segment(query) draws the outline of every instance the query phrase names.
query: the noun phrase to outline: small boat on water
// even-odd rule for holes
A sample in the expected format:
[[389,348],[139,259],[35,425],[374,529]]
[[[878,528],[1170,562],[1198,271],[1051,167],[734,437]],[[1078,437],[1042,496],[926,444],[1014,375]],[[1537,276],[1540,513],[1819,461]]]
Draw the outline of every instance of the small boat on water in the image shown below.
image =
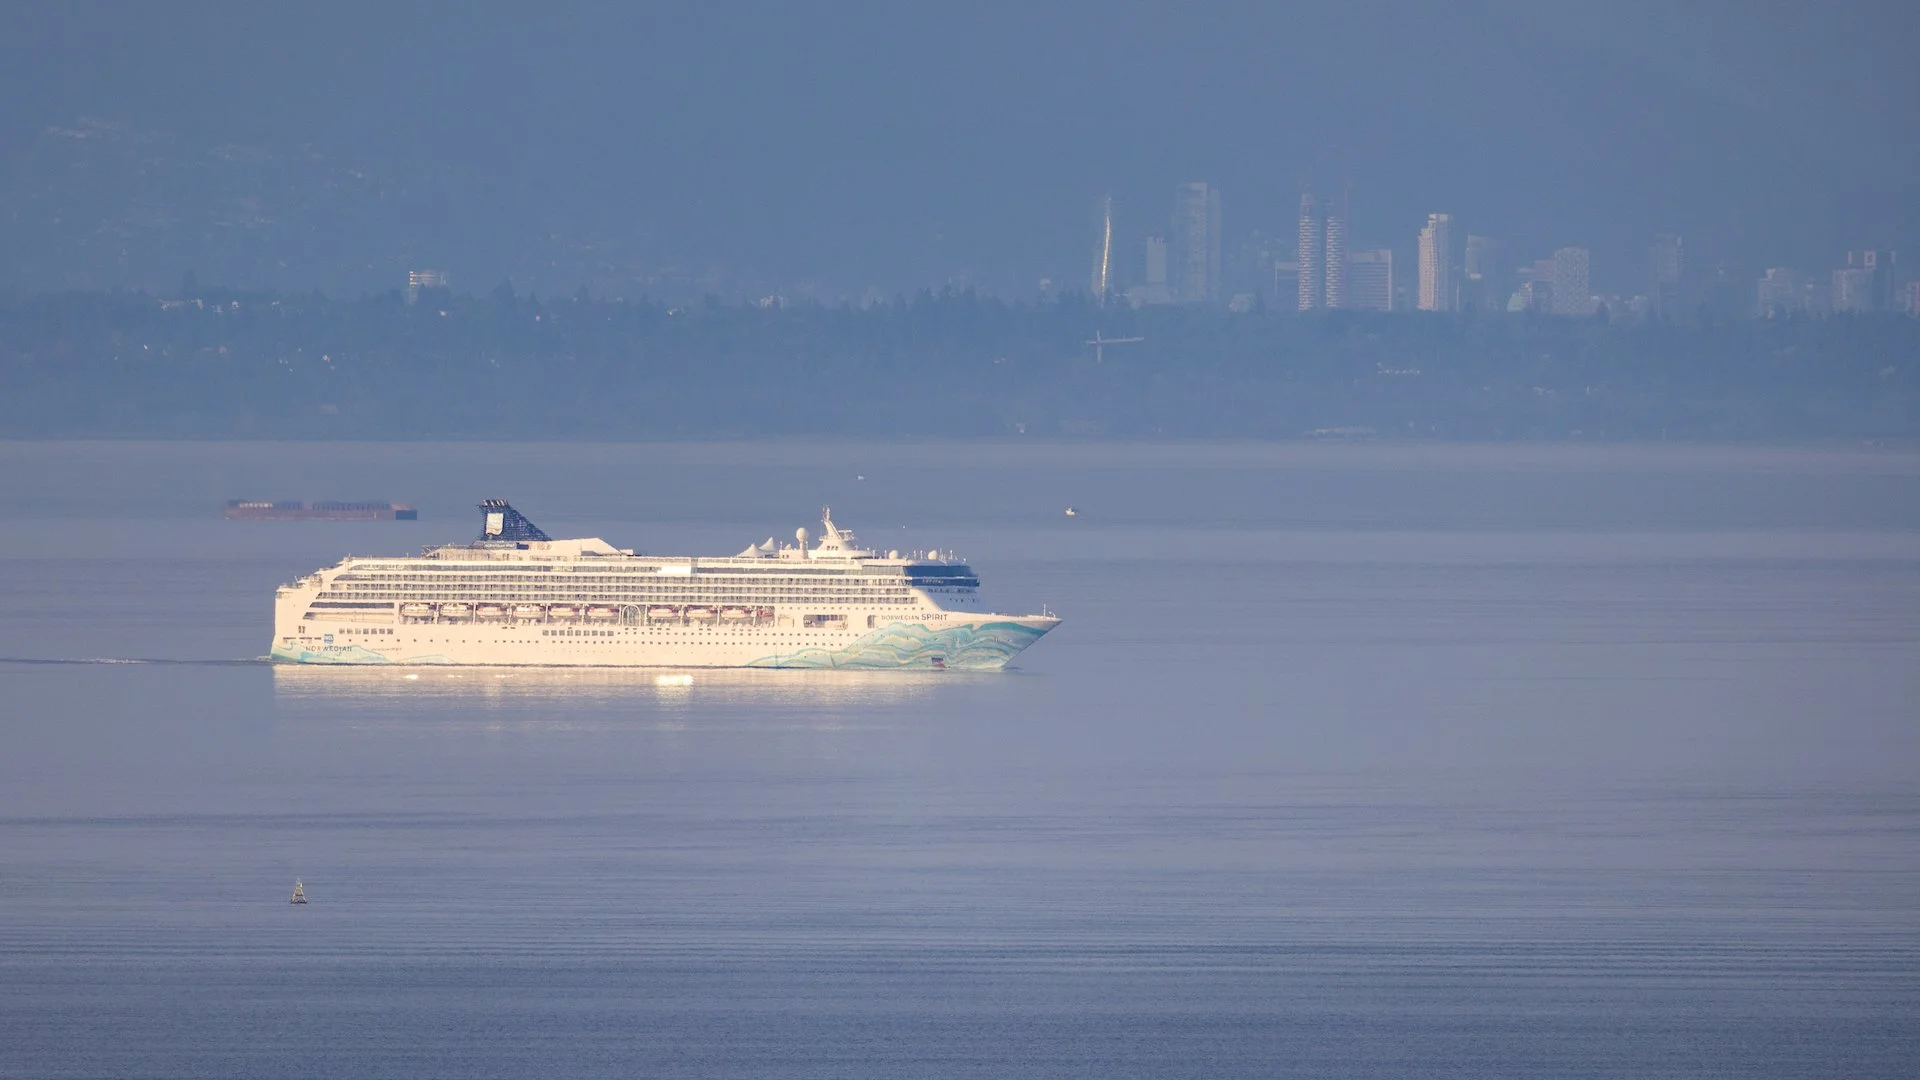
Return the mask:
[[1065,516],[1070,517],[1074,517],[1078,515],[1078,512],[1076,508],[1072,506],[1068,506],[1065,510]]
[[303,905],[308,903],[302,882],[297,878],[291,896],[291,904]]

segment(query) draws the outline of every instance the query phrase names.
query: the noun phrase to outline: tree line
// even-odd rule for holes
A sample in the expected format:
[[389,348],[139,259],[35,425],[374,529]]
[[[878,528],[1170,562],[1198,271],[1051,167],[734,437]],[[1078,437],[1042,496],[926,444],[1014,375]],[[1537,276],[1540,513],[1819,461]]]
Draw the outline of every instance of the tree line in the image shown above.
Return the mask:
[[1902,439],[1920,434],[1920,319],[1897,316],[1671,321],[1476,313],[1236,313],[1188,307],[1100,307],[1084,297],[1020,304],[963,291],[931,292],[866,307],[727,303],[714,298],[692,305],[519,295],[505,285],[481,297],[433,290],[339,298],[184,287],[175,297],[126,292],[0,295],[0,437],[662,439],[782,436],[1212,438],[1386,437],[1456,439]]

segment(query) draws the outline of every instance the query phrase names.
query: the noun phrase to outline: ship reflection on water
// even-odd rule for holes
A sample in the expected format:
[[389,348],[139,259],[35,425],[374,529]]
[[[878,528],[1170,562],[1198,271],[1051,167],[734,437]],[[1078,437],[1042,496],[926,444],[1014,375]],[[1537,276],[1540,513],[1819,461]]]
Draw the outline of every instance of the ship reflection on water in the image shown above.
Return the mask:
[[407,705],[473,707],[531,705],[562,702],[575,705],[722,706],[762,706],[804,709],[891,706],[926,697],[946,686],[971,682],[969,677],[910,672],[558,667],[411,666],[323,667],[276,664],[273,669],[274,694],[282,705],[310,704],[319,707],[359,704],[381,709],[403,708]]

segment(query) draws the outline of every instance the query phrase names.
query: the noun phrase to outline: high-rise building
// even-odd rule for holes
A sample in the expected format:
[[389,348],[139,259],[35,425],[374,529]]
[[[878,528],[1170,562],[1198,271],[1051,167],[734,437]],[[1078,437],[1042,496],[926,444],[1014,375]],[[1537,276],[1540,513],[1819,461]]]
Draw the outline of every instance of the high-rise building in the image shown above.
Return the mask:
[[1323,244],[1323,219],[1318,201],[1310,192],[1301,195],[1296,256],[1296,267],[1298,283],[1298,310],[1307,311],[1325,306]]
[[1310,191],[1301,195],[1295,258],[1298,269],[1297,307],[1302,311],[1324,308],[1348,307],[1348,220],[1346,199],[1337,204],[1318,199]]
[[1168,283],[1168,246],[1165,237],[1154,235],[1146,237],[1145,246],[1145,283],[1150,286],[1158,286],[1164,289]]
[[411,304],[418,302],[424,290],[448,288],[446,271],[426,269],[409,271],[408,279],[407,302]]
[[1099,208],[1099,220],[1092,262],[1090,293],[1098,304],[1103,306],[1113,291],[1112,276],[1113,203],[1111,195],[1101,201]]
[[1469,234],[1466,238],[1460,286],[1460,306],[1464,309],[1503,310],[1506,306],[1510,291],[1506,283],[1508,278],[1499,268],[1499,248],[1497,242],[1490,237]]
[[1809,313],[1819,311],[1824,305],[1818,303],[1813,293],[1813,285],[1790,267],[1768,268],[1756,284],[1756,313],[1763,318],[1775,318],[1797,313]]
[[1428,216],[1427,224],[1419,236],[1419,309],[1426,311],[1455,311],[1457,295],[1453,273],[1450,214],[1434,213]]
[[1863,268],[1850,267],[1833,271],[1831,291],[1834,312],[1863,313],[1874,310],[1871,303],[1873,294],[1871,273]]
[[1348,256],[1345,306],[1360,310],[1392,311],[1394,302],[1395,288],[1393,254],[1391,249],[1354,250]]
[[1506,308],[1509,312],[1543,313],[1551,310],[1553,293],[1551,279],[1547,277],[1528,276],[1508,300]]
[[1491,278],[1497,256],[1497,244],[1491,238],[1479,235],[1469,234],[1464,245],[1463,271],[1470,275],[1477,275],[1483,278]]
[[1684,265],[1684,247],[1682,238],[1675,233],[1666,232],[1657,234],[1649,251],[1650,275],[1648,298],[1652,312],[1656,317],[1671,318],[1682,311],[1681,287]]
[[1847,267],[1833,273],[1832,304],[1834,311],[1861,312],[1880,312],[1893,310],[1894,289],[1895,253],[1890,251],[1849,251]]
[[1173,282],[1175,298],[1182,303],[1214,303],[1220,299],[1222,266],[1220,196],[1217,188],[1207,182],[1188,182],[1180,185],[1176,190],[1173,220]]
[[1274,310],[1284,310],[1283,304],[1299,296],[1301,289],[1299,264],[1294,261],[1284,261],[1276,260],[1271,267],[1272,277],[1271,289]]
[[1127,297],[1130,305],[1163,304],[1171,301],[1172,297],[1168,282],[1169,257],[1167,239],[1157,235],[1149,235],[1145,241],[1144,281],[1128,290]]
[[1555,251],[1552,260],[1552,310],[1555,315],[1583,316],[1592,315],[1594,308],[1589,279],[1590,256],[1587,248],[1563,247]]
[[1325,218],[1323,256],[1324,262],[1324,300],[1327,309],[1347,308],[1347,227],[1346,208],[1344,199],[1340,205],[1329,207]]
[[[1274,262],[1291,259],[1292,242],[1290,237],[1276,237],[1259,230],[1250,230],[1230,237],[1225,246],[1225,266],[1222,294],[1229,296],[1244,294],[1259,297],[1262,306],[1273,306],[1274,300],[1270,293]],[[1293,293],[1285,297],[1284,310],[1291,310],[1294,303]]]

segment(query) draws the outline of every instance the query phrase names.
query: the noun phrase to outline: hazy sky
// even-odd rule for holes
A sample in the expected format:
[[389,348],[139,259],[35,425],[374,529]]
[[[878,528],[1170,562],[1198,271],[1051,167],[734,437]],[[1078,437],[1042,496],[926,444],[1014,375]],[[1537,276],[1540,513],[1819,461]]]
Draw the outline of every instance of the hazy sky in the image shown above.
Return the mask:
[[[229,142],[292,148],[444,190],[441,210],[406,230],[407,257],[449,262],[476,288],[530,268],[545,237],[608,236],[779,280],[810,277],[902,287],[963,274],[992,288],[1024,289],[1044,273],[1082,282],[1091,201],[1106,190],[1118,197],[1125,242],[1164,225],[1176,181],[1206,178],[1222,185],[1228,231],[1287,229],[1300,180],[1353,184],[1355,239],[1410,250],[1426,211],[1451,211],[1465,230],[1506,238],[1516,263],[1568,243],[1593,247],[1597,288],[1638,288],[1647,234],[1668,226],[1686,234],[1695,260],[1825,269],[1855,246],[1914,247],[1920,234],[1920,140],[1914,133],[1920,17],[1913,5],[1720,0],[1570,4],[1482,0],[1446,4],[1120,3],[1090,4],[559,4],[537,11],[493,5],[13,4],[0,11],[0,134],[14,181],[43,165],[44,129],[93,116],[207,145]],[[308,226],[328,239],[288,273],[337,289],[354,281],[353,251],[395,244],[393,228]],[[14,209],[16,262],[44,241]]]

